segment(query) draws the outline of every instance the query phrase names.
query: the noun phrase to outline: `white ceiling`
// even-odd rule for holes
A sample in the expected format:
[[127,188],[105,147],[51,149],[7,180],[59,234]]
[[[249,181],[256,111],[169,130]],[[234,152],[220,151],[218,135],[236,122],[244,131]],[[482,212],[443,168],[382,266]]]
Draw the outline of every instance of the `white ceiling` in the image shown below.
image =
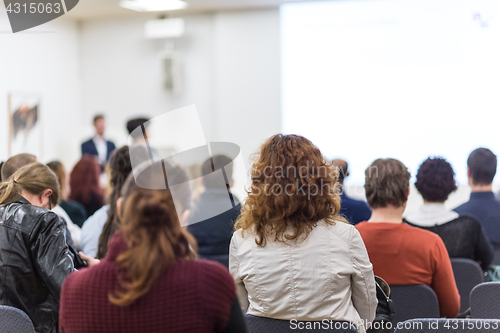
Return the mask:
[[[312,1],[310,0],[185,0],[188,4],[187,9],[172,11],[171,13],[179,14],[183,13],[196,12],[226,10],[231,10],[259,8],[276,7],[285,2]],[[68,16],[76,19],[88,19],[114,17],[134,16],[145,15],[151,15],[151,13],[144,14],[120,7],[119,4],[120,0],[80,0],[77,6],[67,14]]]

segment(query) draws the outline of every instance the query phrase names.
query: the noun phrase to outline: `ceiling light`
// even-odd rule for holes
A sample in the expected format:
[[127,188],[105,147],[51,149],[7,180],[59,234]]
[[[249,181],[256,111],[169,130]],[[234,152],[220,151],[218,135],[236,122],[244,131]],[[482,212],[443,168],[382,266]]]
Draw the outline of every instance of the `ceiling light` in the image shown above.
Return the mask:
[[187,7],[187,3],[183,1],[179,0],[123,0],[120,2],[120,6],[126,8],[134,10],[143,12],[148,11],[162,11],[175,10],[182,9]]

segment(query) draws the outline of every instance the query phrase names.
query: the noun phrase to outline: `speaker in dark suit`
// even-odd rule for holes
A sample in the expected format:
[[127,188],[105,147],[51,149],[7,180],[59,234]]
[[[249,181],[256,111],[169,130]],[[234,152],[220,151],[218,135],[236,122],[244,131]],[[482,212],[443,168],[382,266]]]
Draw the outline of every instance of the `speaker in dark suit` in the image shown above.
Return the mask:
[[94,137],[85,142],[81,145],[81,149],[82,155],[92,155],[97,156],[102,169],[103,170],[104,166],[108,161],[113,150],[116,148],[114,143],[105,139],[104,137],[105,129],[105,119],[103,115],[98,115],[94,117],[93,123],[95,128],[96,133]]

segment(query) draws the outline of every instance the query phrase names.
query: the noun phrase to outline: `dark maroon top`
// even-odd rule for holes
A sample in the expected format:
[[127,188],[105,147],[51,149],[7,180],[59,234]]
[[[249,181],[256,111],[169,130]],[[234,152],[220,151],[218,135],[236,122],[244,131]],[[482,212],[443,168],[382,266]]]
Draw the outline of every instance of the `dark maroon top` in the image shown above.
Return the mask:
[[179,260],[164,274],[148,293],[136,300],[132,305],[124,307],[114,305],[108,299],[108,295],[117,285],[117,265],[115,261],[118,255],[126,249],[126,245],[117,232],[110,240],[108,254],[98,265],[83,269],[68,276],[62,287],[60,306],[60,331],[66,333],[88,332],[97,333],[166,332],[207,333],[228,331],[227,328],[231,311],[236,298],[234,281],[225,267],[215,262],[200,260],[195,261]]

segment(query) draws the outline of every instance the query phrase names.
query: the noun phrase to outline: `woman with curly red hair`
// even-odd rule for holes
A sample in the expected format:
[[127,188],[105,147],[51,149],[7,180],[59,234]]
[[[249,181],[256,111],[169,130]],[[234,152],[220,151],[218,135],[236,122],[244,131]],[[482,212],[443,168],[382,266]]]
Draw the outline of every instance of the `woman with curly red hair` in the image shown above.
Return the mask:
[[307,139],[301,136],[280,134],[272,137],[263,144],[252,168],[252,184],[240,216],[235,225],[236,231],[233,236],[230,248],[230,271],[237,285],[240,302],[250,315],[280,319],[319,321],[326,319],[351,322],[357,325],[360,332],[364,332],[366,324],[373,321],[377,304],[375,284],[372,266],[359,232],[339,215],[340,201],[338,185],[338,169],[330,163],[326,162],[320,150]]

